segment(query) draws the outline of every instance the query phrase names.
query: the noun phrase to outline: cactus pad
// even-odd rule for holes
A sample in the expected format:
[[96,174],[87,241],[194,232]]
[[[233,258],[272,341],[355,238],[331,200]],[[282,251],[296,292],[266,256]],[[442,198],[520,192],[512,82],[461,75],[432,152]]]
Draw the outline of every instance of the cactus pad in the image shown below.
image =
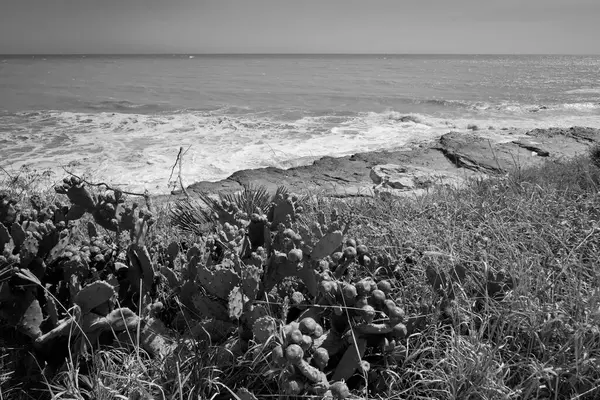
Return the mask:
[[32,299],[25,311],[22,317],[17,326],[25,334],[33,339],[40,337],[41,335],[40,325],[41,325],[43,318],[42,310],[37,299]]
[[198,272],[198,280],[207,291],[209,293],[221,299],[226,299],[233,288],[239,284],[239,276],[231,269],[223,267],[217,267],[217,269],[213,271],[206,268],[201,268]]
[[140,246],[134,243],[128,247],[128,254],[131,264],[127,271],[127,276],[130,283],[136,292],[139,292],[140,288],[140,279],[142,280],[143,290],[147,292],[150,290],[154,281],[154,272],[149,253],[145,246]]
[[247,265],[242,268],[241,274],[242,276],[241,284],[243,292],[250,300],[255,300],[258,292],[261,280],[262,268],[250,265]]
[[22,245],[25,240],[27,236],[21,225],[16,222],[12,224],[11,229],[11,234],[15,247],[18,248]]
[[5,245],[9,244],[12,239],[10,233],[6,227],[2,224],[0,224],[0,253],[4,251],[4,249]]
[[343,244],[343,235],[341,231],[336,231],[328,233],[322,237],[314,247],[310,257],[317,260],[332,254]]
[[115,294],[114,287],[104,281],[97,281],[85,287],[77,293],[73,300],[75,304],[79,305],[83,313],[85,313],[110,300]]
[[200,293],[197,293],[192,296],[191,300],[198,318],[212,318],[220,320],[225,321],[229,320],[229,316],[227,307],[222,303],[216,300],[210,298]]
[[277,333],[277,323],[275,319],[269,316],[263,316],[255,321],[252,327],[252,331],[257,342],[260,343],[265,343],[269,338]]
[[333,375],[332,380],[337,381],[349,379],[357,369],[361,367],[361,360],[365,353],[367,345],[366,339],[362,338],[356,338],[356,343],[350,345],[342,357]]
[[241,388],[237,390],[236,395],[239,400],[257,400],[257,397],[251,392],[247,389],[245,388]]

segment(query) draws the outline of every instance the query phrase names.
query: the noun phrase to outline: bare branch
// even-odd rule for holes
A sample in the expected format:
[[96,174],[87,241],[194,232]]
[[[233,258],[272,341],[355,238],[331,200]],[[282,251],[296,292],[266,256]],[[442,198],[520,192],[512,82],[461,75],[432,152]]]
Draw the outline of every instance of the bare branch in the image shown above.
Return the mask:
[[185,151],[184,153],[183,148],[184,147],[180,147],[176,160],[172,168],[171,173],[169,177],[169,182],[170,182],[174,172],[176,166],[179,165],[178,171],[178,175],[177,177],[181,188],[183,193],[188,197],[189,197],[189,195],[184,185],[183,186],[182,175],[182,168],[183,156],[188,152],[191,147],[191,144]]
[[131,192],[112,187],[105,182],[101,182],[97,183],[91,182],[69,171],[62,165],[62,169],[68,174],[91,186],[97,187],[104,186],[108,190],[121,192],[121,193],[133,196],[143,197],[149,210],[152,208],[152,204],[149,192],[147,190],[143,193],[139,193]]

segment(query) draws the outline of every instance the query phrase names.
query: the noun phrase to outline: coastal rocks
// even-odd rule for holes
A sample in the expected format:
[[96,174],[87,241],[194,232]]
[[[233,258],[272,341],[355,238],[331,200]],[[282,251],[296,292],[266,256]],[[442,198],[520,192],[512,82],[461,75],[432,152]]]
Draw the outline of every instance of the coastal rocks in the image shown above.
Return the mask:
[[580,142],[585,142],[589,143],[598,142],[600,139],[600,129],[585,127],[579,127],[575,126],[570,128],[560,128],[534,129],[527,132],[526,135],[538,138],[570,138]]
[[[333,197],[360,197],[377,195],[381,190],[396,194],[417,193],[426,189],[433,182],[463,180],[473,176],[503,174],[513,169],[536,165],[548,160],[572,157],[586,152],[592,144],[600,143],[600,129],[573,127],[568,128],[533,129],[528,131],[513,129],[454,131],[445,134],[434,141],[399,150],[360,153],[342,157],[323,157],[310,165],[286,169],[270,167],[239,171],[224,180],[216,182],[197,182],[187,188],[190,193],[235,193],[248,184],[263,186],[271,193],[282,184],[295,193],[309,193]],[[388,171],[384,171],[386,165],[395,165]],[[384,176],[389,173],[389,179],[383,184]]]
[[406,191],[412,191],[416,189],[425,189],[435,184],[460,183],[462,180],[455,174],[446,173],[430,169],[394,164],[384,164],[371,167],[370,177],[375,184],[375,193],[384,189],[393,189],[385,191],[391,194]]
[[511,142],[523,148],[533,152],[537,155],[543,157],[548,157],[550,154],[550,152],[541,148],[540,148],[538,143],[522,140],[516,140]]
[[573,127],[569,128],[560,128],[534,129],[526,132],[522,140],[532,143],[531,139],[535,138],[535,146],[549,152],[552,158],[572,157],[587,152],[590,146],[600,143],[600,129],[581,127]]
[[494,153],[490,140],[475,134],[466,134],[452,131],[442,136],[434,148],[440,151],[458,168],[465,168],[476,172],[493,173],[499,173],[504,172],[505,168],[500,165],[497,158]]

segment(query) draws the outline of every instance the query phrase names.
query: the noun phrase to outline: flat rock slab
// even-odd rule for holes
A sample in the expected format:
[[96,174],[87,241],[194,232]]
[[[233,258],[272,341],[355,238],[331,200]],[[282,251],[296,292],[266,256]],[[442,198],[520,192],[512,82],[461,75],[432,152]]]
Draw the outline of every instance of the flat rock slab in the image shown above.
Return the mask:
[[424,189],[432,186],[435,184],[459,183],[463,181],[456,173],[452,173],[426,168],[393,164],[384,164],[375,166],[371,169],[370,178],[377,187],[383,187],[398,190],[405,190]]
[[514,132],[499,131],[449,132],[431,143],[401,150],[361,153],[343,157],[324,157],[309,165],[284,170],[272,167],[238,171],[226,179],[216,182],[203,181],[192,184],[187,189],[191,194],[195,192],[212,193],[235,193],[248,184],[264,186],[271,192],[283,185],[293,192],[318,194],[337,197],[358,196],[373,196],[376,184],[372,178],[373,167],[392,164],[409,171],[402,178],[399,174],[393,184],[406,189],[387,188],[391,190],[407,191],[409,186],[414,185],[412,190],[420,190],[427,176],[438,176],[450,180],[454,177],[464,179],[476,175],[503,174],[513,169],[541,163],[547,160],[574,156],[587,151],[591,146],[600,142],[600,129],[573,127],[568,129],[556,128]]
[[512,141],[512,143],[516,144],[516,145],[525,149],[533,152],[537,155],[542,157],[546,157],[550,156],[550,152],[540,147],[540,143],[524,140],[514,140],[516,141]]

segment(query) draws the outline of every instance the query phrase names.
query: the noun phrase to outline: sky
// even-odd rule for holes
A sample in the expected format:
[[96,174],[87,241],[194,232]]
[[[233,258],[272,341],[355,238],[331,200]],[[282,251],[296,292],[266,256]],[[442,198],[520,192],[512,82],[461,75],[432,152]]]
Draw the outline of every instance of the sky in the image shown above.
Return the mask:
[[53,0],[0,0],[0,54],[184,53],[424,53],[497,54],[600,54],[600,0]]

